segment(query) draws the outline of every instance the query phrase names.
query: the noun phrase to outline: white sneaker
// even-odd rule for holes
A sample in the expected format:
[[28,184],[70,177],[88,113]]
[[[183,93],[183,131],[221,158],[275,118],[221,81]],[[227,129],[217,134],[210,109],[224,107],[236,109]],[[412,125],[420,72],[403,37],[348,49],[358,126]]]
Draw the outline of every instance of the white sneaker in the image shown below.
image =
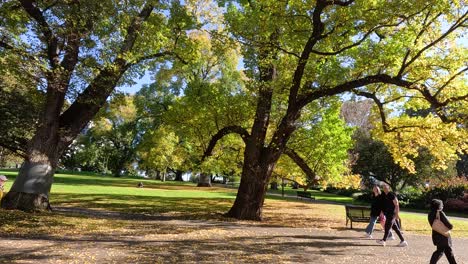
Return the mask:
[[401,243],[397,246],[400,247],[407,247],[408,245],[409,244],[405,241],[401,241],[403,242],[399,242]]
[[382,240],[377,240],[376,242],[381,245],[385,247],[386,246],[386,242]]
[[387,240],[395,240],[395,237],[393,236],[389,237],[388,236]]
[[366,238],[371,239],[373,238],[372,235],[366,232],[365,235]]

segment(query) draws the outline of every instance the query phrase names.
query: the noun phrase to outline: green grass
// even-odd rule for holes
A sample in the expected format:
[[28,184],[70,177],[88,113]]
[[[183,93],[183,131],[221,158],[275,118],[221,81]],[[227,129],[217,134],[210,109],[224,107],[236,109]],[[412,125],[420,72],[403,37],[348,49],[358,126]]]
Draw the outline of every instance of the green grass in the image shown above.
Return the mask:
[[[63,174],[59,173],[54,175],[54,183],[51,190],[50,199],[52,206],[70,206],[136,213],[165,213],[172,212],[185,213],[188,218],[197,217],[205,217],[197,212],[209,205],[212,210],[206,213],[210,214],[214,212],[220,213],[228,210],[228,204],[232,202],[236,194],[235,190],[223,188],[196,188],[194,183],[186,182],[163,182],[150,179],[125,177],[116,177],[86,173],[76,174]],[[0,171],[0,174],[5,174],[9,179],[6,184],[5,191],[9,190],[16,176],[17,172],[11,171]],[[139,182],[143,182],[144,188],[136,188]]]
[[[223,213],[227,212],[232,205],[236,195],[236,189],[214,187],[210,188],[197,188],[194,183],[180,182],[162,182],[149,179],[125,177],[120,178],[86,173],[76,174],[59,174],[55,175],[50,199],[53,207],[69,207],[149,215],[174,219],[205,219],[217,221],[234,221],[222,217]],[[0,233],[9,233],[27,235],[31,233],[64,235],[70,232],[91,233],[103,233],[139,229],[134,227],[135,222],[118,219],[98,219],[84,215],[58,213],[41,213],[29,214],[12,211],[4,212],[0,213]],[[323,224],[328,224],[327,228],[334,228],[339,229],[344,227],[344,205],[322,204],[317,204],[299,201],[295,198],[268,195],[265,204],[264,213],[267,224],[278,226],[295,226],[324,228]],[[405,230],[418,233],[427,234],[430,230],[425,215],[416,215],[402,212],[402,217]],[[352,198],[318,191],[311,190],[313,196],[318,200],[332,201],[336,203],[352,203]],[[457,236],[468,237],[468,221],[451,220],[455,227]],[[9,190],[17,172],[1,170],[0,174],[5,174],[9,178],[5,190]],[[286,194],[295,196],[296,190],[286,189]],[[144,183],[144,188],[136,188],[140,181]],[[153,232],[164,232],[156,228]]]
[[[316,200],[321,200],[333,202],[343,204],[364,204],[359,202],[354,201],[352,197],[343,196],[316,190],[313,190],[309,189],[308,192],[311,192],[313,197],[314,196]],[[303,189],[293,189],[289,186],[287,186],[284,190],[284,194],[287,195],[292,196],[296,196],[296,192],[299,191],[303,191]],[[282,191],[280,187],[279,190],[268,190],[269,193],[280,194],[282,194]]]
[[[336,203],[341,204],[369,205],[371,204],[364,202],[360,201],[356,201],[351,197],[338,195],[336,194],[328,193],[316,190],[308,190],[308,192],[311,192],[313,197],[318,200],[322,200]],[[284,190],[284,194],[288,196],[296,196],[296,191],[303,191],[303,189],[293,189],[288,185]],[[426,214],[429,210],[425,209],[402,208],[402,211],[409,212]],[[456,212],[446,212],[447,215],[455,217],[468,218],[468,215],[462,213]],[[277,195],[282,193],[281,188],[278,190],[274,190],[268,189],[268,193],[278,194]],[[269,198],[275,199],[277,196],[270,195]],[[289,199],[288,197],[284,199]]]

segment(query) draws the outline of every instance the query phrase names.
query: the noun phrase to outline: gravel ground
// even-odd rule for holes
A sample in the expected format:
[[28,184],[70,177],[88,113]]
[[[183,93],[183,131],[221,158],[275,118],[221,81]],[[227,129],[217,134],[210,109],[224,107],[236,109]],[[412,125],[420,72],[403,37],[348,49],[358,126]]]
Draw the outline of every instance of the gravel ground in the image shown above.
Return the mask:
[[[406,233],[404,235],[410,246],[405,248],[396,247],[399,241],[390,241],[386,247],[379,245],[374,240],[362,238],[363,230],[295,228],[290,227],[253,225],[235,222],[159,219],[146,219],[144,223],[156,226],[167,226],[167,233],[133,236],[111,235],[89,237],[77,235],[70,237],[56,237],[38,236],[14,237],[4,235],[0,237],[0,263],[171,263],[332,263],[336,264],[343,263],[349,264],[360,263],[428,263],[431,255],[435,248],[432,244],[430,236],[418,235]],[[468,238],[455,238],[454,243],[454,251],[458,263],[468,264]],[[380,231],[375,231],[374,236],[379,238],[384,234]],[[438,263],[448,263],[444,256]]]

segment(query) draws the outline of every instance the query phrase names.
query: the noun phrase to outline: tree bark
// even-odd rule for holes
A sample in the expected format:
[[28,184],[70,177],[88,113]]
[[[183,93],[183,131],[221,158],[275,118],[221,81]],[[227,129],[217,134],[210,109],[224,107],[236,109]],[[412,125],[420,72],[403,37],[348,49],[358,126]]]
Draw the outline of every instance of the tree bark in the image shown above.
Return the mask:
[[176,170],[175,173],[176,177],[175,175],[175,181],[183,181],[183,176],[182,178],[183,174],[183,171],[179,170]]
[[53,176],[55,172],[59,158],[64,149],[60,143],[55,127],[57,126],[52,122],[46,122],[43,126],[39,128],[37,133],[30,143],[27,152],[27,157],[22,165],[17,178],[7,195],[2,199],[1,204],[2,208],[7,209],[17,209],[25,211],[47,210],[50,209],[49,198],[50,189],[53,182]]
[[244,220],[249,220],[262,221],[262,210],[268,183],[276,161],[271,161],[263,163],[258,160],[248,159],[244,159],[244,163],[241,180],[236,199],[232,207],[226,215],[226,216]]
[[211,182],[211,175],[207,173],[201,173],[199,177],[199,181],[197,185],[197,187],[212,187]]

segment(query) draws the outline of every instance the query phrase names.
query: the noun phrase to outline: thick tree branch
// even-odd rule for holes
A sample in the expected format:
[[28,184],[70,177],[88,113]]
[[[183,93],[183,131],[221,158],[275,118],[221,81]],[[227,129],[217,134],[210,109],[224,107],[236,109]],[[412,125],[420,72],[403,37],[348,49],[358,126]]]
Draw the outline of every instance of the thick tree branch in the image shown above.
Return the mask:
[[214,135],[212,137],[201,159],[201,163],[202,162],[208,157],[212,155],[212,152],[218,141],[228,134],[239,134],[245,143],[247,144],[247,141],[250,136],[250,134],[243,128],[239,126],[227,126],[229,127],[225,127],[220,130]]
[[364,42],[369,36],[377,30],[382,28],[389,27],[396,27],[402,24],[402,23],[407,20],[402,20],[397,23],[393,24],[389,24],[381,25],[375,27],[369,30],[361,39],[354,43],[350,45],[343,47],[342,48],[335,51],[327,52],[320,51],[316,50],[312,50],[311,53],[318,54],[316,55],[331,56],[336,55],[341,53],[354,47],[358,46]]
[[[27,158],[27,157],[25,149],[23,149],[17,146],[11,145],[3,141],[0,141],[0,147],[1,147],[8,150],[14,154],[22,158]],[[26,144],[23,145],[26,146]]]
[[331,88],[324,88],[305,93],[300,97],[297,104],[298,108],[302,108],[309,103],[319,98],[331,96],[341,93],[370,84],[379,83],[393,84],[399,86],[408,88],[412,88],[414,85],[414,83],[405,80],[385,74],[377,74],[350,81],[336,86]]
[[313,22],[313,26],[311,35],[306,43],[298,61],[298,63],[293,76],[292,85],[290,89],[288,105],[288,109],[292,107],[296,103],[297,96],[308,60],[313,48],[318,41],[322,38],[322,34],[325,27],[321,19],[321,15],[323,11],[327,6],[331,4],[329,1],[318,0],[314,9],[312,17]]
[[317,181],[316,176],[317,178],[317,176],[314,170],[310,168],[306,161],[296,152],[292,149],[286,148],[285,149],[283,153],[292,159],[301,170],[305,173],[307,178],[312,182]]
[[119,53],[114,61],[110,66],[103,69],[77,98],[73,104],[60,116],[60,125],[64,132],[64,144],[66,145],[68,141],[73,140],[74,136],[79,133],[98,111],[107,98],[115,88],[118,81],[131,64],[124,59],[126,53],[131,51],[142,27],[144,22],[148,19],[151,14],[154,7],[147,3],[136,17],[135,16],[127,29],[127,34],[120,49]]
[[80,20],[75,22],[71,21],[67,21],[67,25],[73,30],[66,36],[65,54],[60,66],[65,70],[65,74],[67,75],[67,81],[68,81],[75,67],[79,60],[79,53],[81,38],[89,33],[90,30],[93,26],[93,22],[90,18],[86,22],[84,28],[79,25],[83,22]]
[[[152,54],[144,56],[141,57],[136,59],[134,63],[131,64],[134,65],[135,65],[147,60],[155,59],[170,55],[176,56],[178,58],[180,57],[173,52],[169,51],[161,51],[163,52],[159,52]],[[185,62],[184,60],[183,62]]]
[[379,111],[380,116],[382,125],[384,132],[392,132],[396,130],[394,128],[390,128],[390,126],[387,121],[386,115],[384,111],[384,103],[380,101],[377,97],[375,93],[363,92],[364,91],[353,90],[353,93],[357,95],[362,96],[367,98],[372,99],[377,106]]
[[[59,88],[63,98],[68,90],[71,77],[74,70],[78,62],[79,58],[80,41],[80,37],[79,33],[73,30],[75,32],[70,33],[67,38],[67,44],[65,47],[65,54],[63,59],[60,64],[61,68],[61,71],[56,73],[55,78],[56,80],[60,80],[59,83],[60,83]],[[60,104],[58,111],[59,113],[63,106]],[[49,85],[50,87],[50,80]]]
[[410,89],[413,89],[418,91],[431,106],[434,110],[437,115],[444,123],[447,123],[458,122],[458,118],[450,118],[450,117],[446,115],[444,108],[448,106],[449,104],[454,102],[466,100],[468,98],[468,94],[463,95],[459,96],[450,97],[443,101],[439,101],[434,94],[433,96],[427,86],[423,85],[418,85],[414,84],[416,85],[412,85]]
[[133,47],[138,36],[138,33],[142,26],[144,22],[148,19],[152,12],[154,8],[154,6],[149,4],[146,4],[141,11],[132,21],[130,25],[127,29],[127,34],[120,51],[120,55],[124,55],[127,52],[131,51]]
[[23,8],[28,14],[31,17],[36,21],[39,26],[39,29],[42,34],[47,45],[47,53],[50,66],[54,69],[59,65],[58,46],[58,40],[43,15],[43,13],[36,5],[35,1],[25,0],[19,0]]
[[355,0],[341,1],[335,0],[331,0],[333,1],[326,1],[326,4],[329,5],[348,6],[355,2]]
[[[420,127],[418,128],[423,128],[425,127],[411,125],[392,127],[388,124],[386,116],[384,109],[384,104],[394,101],[395,100],[391,100],[387,102],[383,102],[379,100],[375,93],[364,92],[364,91],[353,90],[353,92],[357,95],[372,99],[377,106],[379,111],[379,114],[381,119],[382,127],[384,132],[396,132],[406,128],[413,128]],[[442,121],[447,123],[453,121],[451,121],[444,115],[440,115],[438,114]],[[437,114],[437,110],[436,108],[436,112]]]

